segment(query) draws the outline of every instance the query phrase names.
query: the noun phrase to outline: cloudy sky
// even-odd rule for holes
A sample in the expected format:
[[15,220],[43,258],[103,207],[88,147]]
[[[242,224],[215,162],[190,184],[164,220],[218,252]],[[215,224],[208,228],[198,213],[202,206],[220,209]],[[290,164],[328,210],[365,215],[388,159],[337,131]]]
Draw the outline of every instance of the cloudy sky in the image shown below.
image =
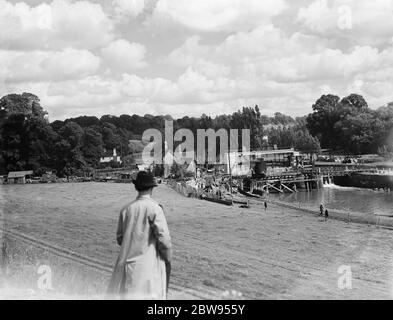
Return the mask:
[[323,94],[332,93],[343,96],[353,93],[362,94],[373,109],[393,100],[393,0],[142,0],[91,0],[87,1],[55,0],[51,1],[37,0],[24,1],[0,0],[0,96],[10,93],[30,92],[38,95],[52,120],[81,115],[125,114],[170,114],[175,116],[230,113],[242,106],[260,105],[264,114],[272,114],[277,111],[294,116],[310,113],[313,102]]

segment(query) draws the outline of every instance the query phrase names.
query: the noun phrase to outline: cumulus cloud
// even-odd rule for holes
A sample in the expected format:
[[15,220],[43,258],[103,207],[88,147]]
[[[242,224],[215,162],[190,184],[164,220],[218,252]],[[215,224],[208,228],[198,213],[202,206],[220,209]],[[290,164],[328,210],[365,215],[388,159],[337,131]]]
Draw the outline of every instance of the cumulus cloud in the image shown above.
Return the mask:
[[0,78],[7,82],[15,82],[36,81],[38,82],[43,80],[56,81],[81,78],[94,73],[98,70],[100,63],[100,59],[89,51],[73,49],[69,48],[61,51],[33,51],[27,52],[0,50],[0,64],[2,67],[0,70]]
[[140,15],[143,11],[145,7],[145,0],[113,0],[112,3],[116,12],[120,18],[129,17],[127,16],[134,17]]
[[381,70],[390,66],[393,58],[393,52],[391,47],[383,50],[370,46],[356,46],[347,50],[329,47],[329,42],[314,35],[306,35],[299,33],[288,35],[271,25],[256,28],[248,32],[240,32],[230,35],[219,44],[212,46],[200,45],[201,36],[194,36],[187,39],[181,46],[170,53],[168,61],[174,65],[181,66],[191,66],[203,74],[213,78],[221,76],[231,76],[235,78],[249,79],[253,77],[262,80],[274,80],[280,82],[297,82],[324,81],[335,79],[349,79],[353,76],[376,69]]
[[317,0],[305,7],[300,8],[297,17],[298,21],[304,23],[304,25],[312,30],[323,32],[329,29],[337,27],[338,15],[338,11],[330,8],[329,9],[327,0]]
[[373,108],[393,100],[392,86],[393,78],[393,1],[387,0],[311,0],[298,3],[281,0],[247,0],[190,1],[186,0],[113,0],[108,4],[82,0],[57,0],[26,2],[0,0],[0,94],[29,91],[38,95],[53,119],[85,114],[158,113],[170,114],[174,116],[229,113],[243,106],[259,104],[265,113],[280,111],[294,115],[301,115],[311,111],[311,105],[323,94],[332,93],[342,96],[355,92],[363,95]]
[[358,44],[371,44],[380,45],[392,38],[393,20],[393,2],[390,0],[377,0],[373,1],[363,0],[336,0],[329,2],[326,0],[315,0],[307,6],[299,8],[297,16],[297,21],[299,22],[311,32],[316,32],[325,37],[347,38],[350,42],[354,42]]
[[249,0],[246,2],[239,0],[218,0],[214,1],[206,0],[193,1],[183,0],[159,0],[156,6],[154,13],[156,18],[166,18],[192,29],[204,31],[232,31],[242,29],[249,29],[269,21],[273,17],[281,13],[286,7],[286,2],[283,0],[268,0],[264,1],[254,0]]
[[201,56],[206,56],[209,51],[209,47],[200,45],[201,36],[195,35],[186,39],[184,43],[179,47],[175,49],[169,54],[167,59],[170,64],[182,67],[188,66],[192,64]]
[[65,0],[54,0],[49,3],[42,3],[36,6],[30,6],[23,2],[13,4],[5,0],[0,0],[0,31],[0,47],[7,49],[25,50],[38,49],[61,49],[66,47],[85,48],[96,48],[106,44],[113,38],[112,34],[113,24],[104,12],[100,4],[92,3],[88,1],[80,1],[72,2]]
[[131,43],[124,39],[117,39],[109,44],[105,47],[101,49],[101,53],[104,60],[108,66],[115,70],[119,70],[123,73],[124,72],[131,72],[136,69],[146,66],[145,56],[146,50],[145,46],[138,43]]
[[[392,81],[391,70],[393,55],[392,46],[382,49],[368,45],[363,46],[359,45],[349,48],[336,48],[334,44],[328,40],[315,34],[304,34],[298,31],[289,35],[271,24],[261,26],[249,31],[242,31],[229,35],[220,43],[212,45],[202,44],[202,36],[190,36],[182,45],[171,52],[168,58],[168,62],[179,67],[192,66],[192,71],[207,78],[198,80],[201,84],[212,83],[206,80],[213,80],[213,85],[204,87],[203,94],[199,95],[199,102],[205,101],[216,102],[220,99],[254,99],[254,104],[264,101],[270,109],[272,104],[279,108],[278,102],[285,102],[284,107],[289,105],[291,110],[297,108],[305,110],[318,98],[318,94],[335,93],[341,95],[346,95],[357,91],[366,93],[365,97],[370,99],[370,104],[376,103],[381,100],[370,92],[363,90],[369,79],[375,80]],[[215,72],[206,72],[206,65],[211,69]],[[349,87],[348,83],[358,84]],[[385,97],[388,90],[384,90]]]
[[260,61],[255,64],[256,72],[265,72],[270,78],[285,82],[292,81],[305,81],[324,80],[342,78],[347,78],[361,72],[365,71],[379,63],[381,58],[377,49],[369,47],[357,47],[351,52],[345,53],[340,50],[326,49],[317,53],[298,53],[294,55],[280,58],[273,59],[269,61]]

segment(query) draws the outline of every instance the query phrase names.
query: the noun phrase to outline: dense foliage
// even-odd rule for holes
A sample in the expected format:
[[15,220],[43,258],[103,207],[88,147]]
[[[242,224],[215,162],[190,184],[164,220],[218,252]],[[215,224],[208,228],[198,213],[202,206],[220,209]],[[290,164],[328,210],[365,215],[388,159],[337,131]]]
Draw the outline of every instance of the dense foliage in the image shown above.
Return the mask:
[[100,166],[99,161],[100,157],[111,154],[115,147],[127,164],[131,154],[142,151],[139,141],[145,129],[154,128],[164,133],[165,120],[172,120],[175,131],[180,128],[190,129],[196,137],[197,129],[239,129],[248,128],[251,132],[251,148],[256,149],[266,146],[293,147],[304,152],[315,152],[322,148],[340,149],[350,153],[370,153],[374,152],[389,153],[393,152],[393,104],[374,110],[369,109],[367,103],[361,96],[353,94],[342,99],[333,95],[324,95],[313,104],[313,112],[307,116],[294,119],[278,112],[271,117],[261,114],[259,107],[245,107],[232,114],[217,116],[213,118],[204,114],[200,117],[185,117],[175,120],[169,115],[162,116],[144,115],[122,115],[118,116],[106,115],[99,118],[94,116],[82,116],[49,123],[46,111],[41,107],[39,97],[29,93],[6,95],[0,99],[0,171],[3,173],[14,170],[33,170],[38,174],[52,169],[60,176],[82,174]]
[[335,150],[341,150],[350,154],[383,153],[390,154],[393,150],[393,141],[392,137],[393,129],[393,103],[375,110],[370,109],[362,96],[354,94],[352,94],[340,100],[339,96],[329,95],[324,95],[316,101],[312,108],[314,112],[307,116],[307,126],[311,134],[318,138],[323,148],[329,148]]

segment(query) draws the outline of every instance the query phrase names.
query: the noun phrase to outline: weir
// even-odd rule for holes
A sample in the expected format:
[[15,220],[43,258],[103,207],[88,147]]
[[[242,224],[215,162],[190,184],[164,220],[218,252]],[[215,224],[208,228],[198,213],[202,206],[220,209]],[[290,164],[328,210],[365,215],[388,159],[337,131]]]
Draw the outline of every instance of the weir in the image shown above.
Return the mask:
[[322,186],[323,180],[321,175],[305,175],[307,176],[299,175],[295,175],[291,176],[268,176],[264,178],[260,179],[250,179],[246,178],[242,179],[242,184],[245,191],[262,195],[262,194],[274,192],[281,193],[287,192],[294,193],[298,192],[300,190],[304,189],[308,190],[317,189]]
[[245,191],[261,195],[273,192],[274,193],[282,193],[286,192],[295,193],[301,190],[309,191],[323,187],[324,184],[331,184],[336,181],[340,181],[354,174],[368,175],[372,176],[375,169],[353,168],[349,168],[346,166],[342,166],[338,167],[315,167],[311,169],[307,169],[289,174],[273,176],[266,176],[262,178],[249,178],[245,177],[236,179],[241,181],[240,184]]

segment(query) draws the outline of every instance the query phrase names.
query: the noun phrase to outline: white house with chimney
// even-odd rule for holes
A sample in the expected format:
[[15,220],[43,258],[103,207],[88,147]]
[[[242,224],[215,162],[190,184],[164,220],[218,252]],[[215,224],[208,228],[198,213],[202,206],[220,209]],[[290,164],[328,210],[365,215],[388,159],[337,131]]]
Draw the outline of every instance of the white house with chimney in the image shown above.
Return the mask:
[[113,150],[113,155],[111,156],[105,156],[100,158],[100,163],[108,163],[112,161],[116,163],[122,163],[121,157],[117,155],[117,152],[115,147]]

